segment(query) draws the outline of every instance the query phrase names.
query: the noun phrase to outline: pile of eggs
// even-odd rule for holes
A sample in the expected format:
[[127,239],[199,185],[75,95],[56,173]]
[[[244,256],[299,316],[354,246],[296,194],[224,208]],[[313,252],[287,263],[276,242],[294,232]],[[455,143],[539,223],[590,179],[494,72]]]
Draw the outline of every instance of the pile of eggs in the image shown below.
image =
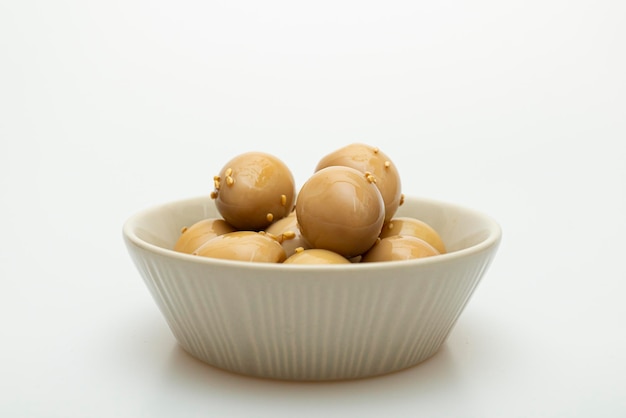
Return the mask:
[[319,161],[313,173],[297,193],[293,175],[285,163],[273,155],[261,152],[249,152],[241,154],[228,161],[214,178],[214,189],[211,196],[221,217],[204,219],[182,230],[173,250],[193,255],[241,261],[295,264],[341,264],[403,260],[433,256],[447,252],[445,246],[437,231],[422,220],[409,217],[393,217],[403,202],[399,172],[388,156],[376,147],[354,142],[330,153]]

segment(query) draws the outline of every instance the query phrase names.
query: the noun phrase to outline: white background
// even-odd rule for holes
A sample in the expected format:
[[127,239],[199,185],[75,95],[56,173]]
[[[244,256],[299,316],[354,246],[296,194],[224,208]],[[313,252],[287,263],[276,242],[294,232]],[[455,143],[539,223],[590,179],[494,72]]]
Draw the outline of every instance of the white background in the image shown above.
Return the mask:
[[[0,416],[5,417],[294,417],[626,417],[626,219],[626,81],[626,2],[616,0],[444,1],[138,1],[0,1]],[[121,237],[122,222],[138,210],[170,200],[210,193],[213,175],[234,155],[254,149],[273,153],[289,164],[300,186],[323,155],[353,141],[379,146],[399,166],[405,194],[456,202],[488,213],[500,223],[505,234],[497,256],[440,353],[413,369],[377,378],[337,383],[289,383],[248,378],[217,370],[191,358],[178,346],[128,256]]]

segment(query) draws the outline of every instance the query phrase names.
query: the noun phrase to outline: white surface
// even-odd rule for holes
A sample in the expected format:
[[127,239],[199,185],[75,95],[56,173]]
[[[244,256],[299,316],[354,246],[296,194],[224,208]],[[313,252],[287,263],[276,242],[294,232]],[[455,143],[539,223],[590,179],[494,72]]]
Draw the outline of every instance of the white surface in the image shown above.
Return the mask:
[[[2,1],[0,5],[0,323],[2,346],[0,361],[0,417],[302,416],[619,417],[626,415],[625,250],[626,174],[623,145],[626,134],[626,3],[617,1],[441,2],[183,2]],[[407,371],[375,379],[333,384],[298,384],[250,379],[215,370],[190,358],[176,344],[123,247],[121,225],[134,211],[161,202],[209,192],[213,176],[228,157],[255,148],[274,153],[290,164],[300,184],[323,153],[356,139],[380,146],[400,166],[406,193],[456,202],[485,211],[499,221],[505,234],[497,257],[441,352],[428,362]]]

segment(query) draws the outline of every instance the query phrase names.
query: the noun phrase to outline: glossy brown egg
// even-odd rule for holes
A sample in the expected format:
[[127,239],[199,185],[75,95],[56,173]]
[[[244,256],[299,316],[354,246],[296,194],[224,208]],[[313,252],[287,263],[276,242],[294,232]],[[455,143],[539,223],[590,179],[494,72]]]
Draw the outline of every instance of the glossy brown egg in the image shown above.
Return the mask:
[[248,152],[235,157],[225,164],[218,175],[214,177],[214,189],[212,196],[215,200],[216,207],[223,218],[237,229],[259,231],[264,229],[273,222],[286,216],[292,212],[296,194],[295,183],[292,173],[285,163],[273,155],[260,152]]
[[383,225],[385,212],[383,199],[376,185],[363,173],[353,168],[342,166],[330,166],[315,172],[301,187],[296,203],[296,216],[302,235],[312,248],[321,248],[336,252],[347,258],[357,256],[368,250],[376,241]]
[[284,261],[284,264],[350,264],[349,260],[335,252],[323,249],[303,249],[295,252]]
[[237,231],[224,234],[216,237],[208,241],[197,249],[193,254],[199,256],[223,259],[253,262],[282,263],[286,258],[285,252],[281,245],[274,239],[262,233],[250,231]]
[[363,173],[367,173],[371,176],[381,193],[385,206],[385,221],[390,220],[394,215],[399,207],[402,203],[403,198],[401,190],[401,181],[398,169],[388,156],[376,147],[360,143],[353,143],[338,149],[324,156],[317,164],[316,170],[331,166],[344,166],[351,167],[358,170]]
[[405,260],[434,256],[440,254],[437,250],[425,241],[416,237],[396,235],[382,239],[371,248],[368,252],[364,254],[361,262],[379,262]]
[[209,218],[198,221],[189,227],[185,227],[181,230],[181,234],[178,239],[173,249],[176,251],[191,254],[200,246],[210,239],[229,232],[234,232],[235,228],[222,219],[218,218]]
[[422,239],[430,244],[441,254],[446,253],[446,247],[441,237],[433,227],[420,219],[408,217],[398,217],[394,218],[384,226],[380,236],[381,239],[391,236],[398,235],[413,236]]
[[286,217],[275,222],[266,228],[265,232],[273,235],[283,247],[288,257],[295,253],[297,248],[308,249],[309,245],[303,237],[298,227],[296,214],[294,210],[291,214]]

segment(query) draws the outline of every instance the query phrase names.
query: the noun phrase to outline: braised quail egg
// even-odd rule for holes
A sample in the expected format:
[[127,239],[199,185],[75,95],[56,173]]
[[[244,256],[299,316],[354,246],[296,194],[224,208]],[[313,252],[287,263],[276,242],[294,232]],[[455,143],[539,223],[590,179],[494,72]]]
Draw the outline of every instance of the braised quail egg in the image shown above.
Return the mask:
[[292,212],[296,193],[295,183],[292,173],[286,164],[273,155],[261,152],[248,152],[239,155],[228,161],[214,178],[214,190],[211,195],[221,216],[238,230],[260,231],[275,221],[280,219]]

